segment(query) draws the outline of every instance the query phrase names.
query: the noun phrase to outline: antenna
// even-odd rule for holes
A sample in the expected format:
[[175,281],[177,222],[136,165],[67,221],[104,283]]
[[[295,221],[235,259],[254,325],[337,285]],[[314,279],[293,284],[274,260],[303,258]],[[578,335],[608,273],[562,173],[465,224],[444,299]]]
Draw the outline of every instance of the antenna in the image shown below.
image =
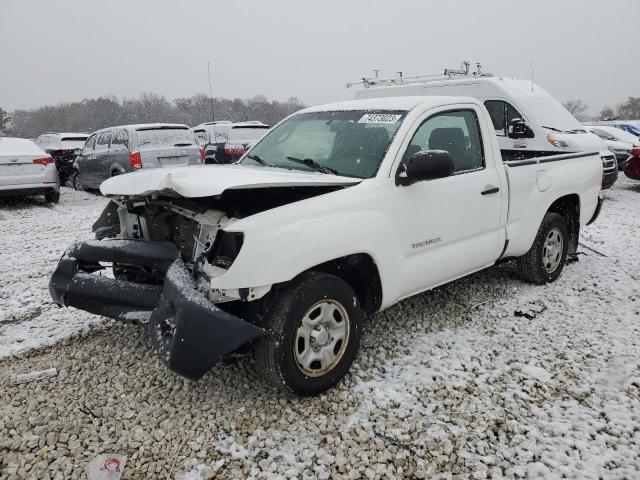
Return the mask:
[[533,93],[534,89],[534,63],[532,58],[530,65],[531,65],[531,90]]
[[210,62],[207,63],[208,67],[208,71],[209,89],[210,97],[211,109],[212,121],[215,121],[214,106],[214,102],[212,94],[212,86],[211,71]]

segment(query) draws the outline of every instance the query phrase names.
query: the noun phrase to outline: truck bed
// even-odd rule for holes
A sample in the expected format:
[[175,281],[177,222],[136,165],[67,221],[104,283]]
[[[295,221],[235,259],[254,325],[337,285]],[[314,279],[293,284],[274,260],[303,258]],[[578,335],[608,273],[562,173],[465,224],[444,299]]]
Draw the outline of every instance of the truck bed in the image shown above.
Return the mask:
[[566,195],[578,195],[580,208],[580,225],[585,225],[592,217],[597,207],[598,195],[602,183],[603,167],[599,152],[586,152],[545,156],[504,162],[509,188],[509,197],[506,230],[508,245],[502,257],[514,257],[522,255],[530,248],[544,214],[555,200]]

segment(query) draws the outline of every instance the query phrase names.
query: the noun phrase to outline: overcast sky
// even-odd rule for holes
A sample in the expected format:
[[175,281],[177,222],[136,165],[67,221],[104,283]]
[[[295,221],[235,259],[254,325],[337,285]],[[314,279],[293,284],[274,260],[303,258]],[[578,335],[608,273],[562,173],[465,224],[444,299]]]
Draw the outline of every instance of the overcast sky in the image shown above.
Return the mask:
[[629,96],[640,96],[640,65],[637,39],[633,38],[640,14],[640,0],[546,0],[524,1],[502,0],[308,0],[103,0],[0,0],[0,107],[11,110],[105,95],[130,98],[148,90],[172,98],[208,92],[207,62],[212,61],[214,96],[247,98],[259,94],[281,101],[294,95],[310,105],[349,98],[353,93],[344,89],[346,81],[370,74],[375,67],[392,76],[401,69],[405,75],[439,73],[446,67],[458,67],[462,60],[481,61],[487,70],[500,75],[530,78],[530,61],[534,62],[534,80],[560,100],[584,99],[595,114],[605,105],[615,105]]

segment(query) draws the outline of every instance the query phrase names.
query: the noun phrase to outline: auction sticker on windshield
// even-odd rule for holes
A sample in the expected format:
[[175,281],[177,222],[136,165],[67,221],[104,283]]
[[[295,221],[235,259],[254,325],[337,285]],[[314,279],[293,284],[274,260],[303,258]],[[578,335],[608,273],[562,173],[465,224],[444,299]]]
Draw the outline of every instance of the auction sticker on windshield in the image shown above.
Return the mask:
[[401,115],[395,114],[365,114],[359,119],[357,123],[377,123],[392,124],[397,122],[401,117]]

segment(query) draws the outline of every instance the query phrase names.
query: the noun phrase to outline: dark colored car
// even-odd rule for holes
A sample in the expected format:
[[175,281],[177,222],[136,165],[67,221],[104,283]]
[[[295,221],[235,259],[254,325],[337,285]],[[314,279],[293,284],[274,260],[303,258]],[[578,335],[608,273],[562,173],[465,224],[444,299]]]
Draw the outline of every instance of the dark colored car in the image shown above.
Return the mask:
[[75,156],[75,151],[83,146],[89,136],[89,133],[62,133],[48,132],[35,139],[34,143],[54,158],[59,177],[60,185],[64,185],[72,175]]
[[252,121],[233,123],[227,121],[206,123],[193,128],[194,133],[199,143],[205,150],[206,159],[204,163],[211,164],[224,164],[233,163],[237,160],[270,129],[270,126],[258,121]]
[[103,181],[114,176],[135,171],[142,168],[151,168],[193,165],[204,163],[204,150],[200,148],[190,128],[186,125],[174,124],[141,124],[106,128],[93,133],[86,142],[76,158],[73,171],[73,185],[75,189],[98,188]]

